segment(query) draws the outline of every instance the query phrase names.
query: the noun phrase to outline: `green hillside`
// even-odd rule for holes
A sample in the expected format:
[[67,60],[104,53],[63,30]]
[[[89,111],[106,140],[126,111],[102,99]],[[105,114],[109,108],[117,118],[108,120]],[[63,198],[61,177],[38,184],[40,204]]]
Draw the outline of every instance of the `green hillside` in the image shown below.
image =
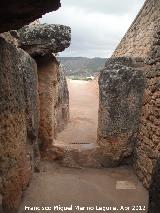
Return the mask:
[[99,58],[97,57],[93,58],[79,57],[60,57],[58,58],[63,68],[63,69],[68,77],[73,78],[84,78],[97,75],[102,68],[104,68],[105,60],[107,59],[103,58]]

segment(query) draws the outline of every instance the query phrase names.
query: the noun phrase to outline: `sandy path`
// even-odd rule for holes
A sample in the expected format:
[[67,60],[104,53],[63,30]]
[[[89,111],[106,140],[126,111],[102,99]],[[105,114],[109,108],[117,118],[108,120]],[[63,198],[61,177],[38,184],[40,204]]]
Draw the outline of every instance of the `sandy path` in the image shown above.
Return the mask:
[[68,125],[64,131],[59,134],[56,143],[57,144],[64,143],[62,144],[83,143],[96,143],[97,132],[98,118],[98,102],[99,104],[98,95],[97,84],[95,81],[91,82],[76,80],[68,80],[68,83],[70,95],[70,121]]
[[[60,210],[54,211],[54,206],[59,205],[63,207],[73,205],[71,211],[64,211],[73,213],[80,212],[86,213],[93,212],[93,213],[100,212],[127,212],[131,213],[136,204],[138,209],[144,206],[147,206],[148,200],[148,192],[143,187],[130,167],[125,167],[107,169],[103,168],[99,169],[83,168],[84,169],[67,168],[61,167],[54,163],[49,163],[42,162],[42,168],[40,173],[34,175],[31,184],[25,194],[19,213],[30,212],[63,212]],[[98,96],[96,84],[78,81],[71,81],[69,84],[70,94],[70,98],[71,120],[64,132],[59,135],[57,143],[63,142],[67,144],[67,145],[73,142],[82,143],[80,142],[92,143],[96,143],[97,122],[98,110]],[[103,206],[120,209],[121,206],[129,208],[129,211],[119,211],[121,210],[113,211],[95,211],[97,210],[89,211],[86,208],[90,206],[94,208]],[[25,206],[30,207],[51,207],[51,211],[24,211]],[[77,205],[85,208],[86,209],[82,211],[76,211],[75,206]],[[147,212],[147,207],[144,211],[137,210],[136,212]],[[118,182],[120,181],[126,181],[124,182]]]
[[[141,205],[142,206],[147,206],[148,200],[148,194],[130,168],[98,169],[93,169],[85,168],[83,169],[65,168],[52,164],[47,163],[44,166],[44,170],[39,174],[35,174],[29,188],[25,193],[25,194],[19,213],[32,212],[33,211],[29,211],[24,211],[25,206],[30,207],[51,207],[52,211],[34,211],[33,212],[63,212],[61,211],[54,211],[54,206],[57,205],[65,206],[69,206],[73,205],[73,211],[64,211],[67,212],[73,213],[78,212],[86,213],[93,212],[91,213],[106,212],[129,212],[127,213],[136,212],[147,212],[147,207],[145,211],[132,211],[133,206],[137,205],[139,209]],[[90,206],[95,208],[96,206],[115,207],[119,210],[121,206],[129,207],[129,211],[95,211],[87,211],[86,209],[83,211],[76,211],[75,208],[76,205],[83,207],[88,207]],[[124,181],[122,180],[128,181],[129,184],[133,184],[136,189],[131,189],[128,184],[126,189],[116,189],[117,181]]]

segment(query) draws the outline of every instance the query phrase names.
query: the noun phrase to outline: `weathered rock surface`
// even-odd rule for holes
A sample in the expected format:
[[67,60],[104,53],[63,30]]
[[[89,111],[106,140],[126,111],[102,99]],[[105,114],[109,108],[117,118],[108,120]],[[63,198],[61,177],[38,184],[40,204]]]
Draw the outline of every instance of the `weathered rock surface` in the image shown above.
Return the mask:
[[61,25],[55,25],[41,24],[38,24],[34,25],[29,25],[22,28],[18,31],[19,35],[19,46],[33,56],[38,55],[44,55],[50,53],[57,53],[63,51],[64,51],[65,48],[69,47],[71,39],[71,31],[70,27],[65,26]]
[[[53,142],[58,132],[63,130],[68,121],[69,117],[69,100],[67,83],[64,75],[59,68],[59,64],[55,57],[51,54],[48,54],[44,56],[39,56],[35,57],[38,67],[39,92],[40,106],[40,119],[39,136],[41,153],[43,158],[46,157],[53,160],[53,159],[57,158],[57,150],[53,146]],[[61,156],[61,150],[60,153]]]
[[44,1],[32,0],[7,0],[2,2],[0,9],[0,32],[6,32],[10,30],[17,29],[21,27],[26,24],[28,24],[33,21],[39,18],[41,18],[42,15],[48,12],[50,12],[56,10],[61,6],[60,1],[61,0],[48,0]]
[[123,58],[111,58],[106,61],[105,69],[101,73],[99,79],[99,87],[100,91],[99,104],[99,114],[98,137],[98,144],[104,148],[105,152],[106,161],[104,166],[116,166],[122,163],[126,163],[132,156],[135,144],[137,140],[137,136],[138,126],[144,88],[145,81],[143,75],[142,70],[136,68],[136,62],[141,63],[137,60],[133,60],[130,58],[121,57]]
[[[18,46],[18,42],[17,37],[18,39],[17,31],[10,31],[12,32],[8,32],[2,33],[1,32],[0,37],[4,38],[7,42],[16,46]],[[14,33],[14,37],[13,35]]]
[[[0,11],[0,34],[0,38],[0,51],[0,127],[0,195],[0,211],[2,211],[1,206],[2,204],[4,212],[11,213],[17,213],[23,192],[29,183],[33,170],[39,171],[39,157],[40,159],[38,143],[39,113],[38,80],[37,73],[37,67],[35,61],[25,52],[21,49],[16,48],[17,44],[17,36],[16,31],[5,32],[5,31],[18,29],[25,24],[27,24],[36,19],[41,17],[41,15],[53,10],[57,10],[60,6],[60,1],[56,0],[38,1],[34,0],[30,1],[17,1],[6,1],[1,4]],[[65,44],[57,39],[57,42],[53,47],[58,51],[58,47],[56,45],[60,45],[61,52],[67,45],[67,41]],[[56,157],[61,155],[61,150],[54,147],[53,154],[54,152]],[[63,39],[66,35],[63,30]]]
[[157,160],[160,156],[160,106],[160,71],[159,67],[160,61],[160,12],[159,14],[160,6],[160,0],[146,0],[144,5],[142,9],[137,16],[135,20],[113,54],[114,57],[124,56],[137,57],[141,57],[145,58],[144,62],[144,66],[143,73],[146,79],[142,110],[140,118],[139,133],[137,143],[134,152],[134,166],[136,173],[146,188],[149,188],[151,182],[152,176],[152,172],[156,164]]
[[38,113],[37,97],[37,80],[36,65],[33,59],[28,54],[12,45],[7,43],[4,39],[0,38],[0,113],[0,132],[1,136],[0,151],[0,193],[2,196],[3,202],[3,206],[6,212],[16,212],[21,200],[22,193],[28,184],[31,176],[32,170],[34,167],[34,162],[38,163],[37,159],[39,158],[37,148]]
[[136,172],[138,176],[145,186],[145,187],[149,188],[152,178],[152,172],[156,164],[157,160],[160,156],[160,71],[159,67],[160,59],[160,30],[158,30],[153,38],[154,44],[150,53],[148,59],[146,59],[146,63],[144,73],[146,77],[146,86],[144,94],[142,111],[140,121],[140,130],[139,139],[135,149],[135,158],[134,165]]
[[56,99],[55,110],[56,128],[55,132],[57,133],[63,131],[65,127],[69,120],[69,92],[66,77],[64,73],[62,68],[60,66],[59,69],[59,76],[57,86],[57,92]]

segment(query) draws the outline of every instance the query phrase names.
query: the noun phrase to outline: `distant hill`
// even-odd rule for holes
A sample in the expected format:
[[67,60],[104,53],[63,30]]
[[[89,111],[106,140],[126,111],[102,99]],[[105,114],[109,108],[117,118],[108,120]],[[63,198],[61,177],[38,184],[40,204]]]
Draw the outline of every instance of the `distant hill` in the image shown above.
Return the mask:
[[91,76],[93,76],[97,75],[102,68],[104,68],[106,58],[100,58],[96,57],[94,58],[78,57],[60,57],[58,58],[67,76],[74,77],[78,77],[83,78]]

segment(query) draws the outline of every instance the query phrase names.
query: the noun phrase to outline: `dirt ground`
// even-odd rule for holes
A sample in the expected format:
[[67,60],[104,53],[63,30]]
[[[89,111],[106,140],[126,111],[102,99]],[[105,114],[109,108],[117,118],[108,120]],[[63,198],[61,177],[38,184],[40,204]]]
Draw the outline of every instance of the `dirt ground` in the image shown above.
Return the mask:
[[[95,81],[89,81],[72,80],[68,80],[68,84],[70,95],[70,121],[68,125],[65,130],[58,135],[56,143],[57,145],[61,144],[69,146],[83,146],[83,143],[90,143],[88,144],[96,143],[97,136],[98,116],[98,106],[99,102],[98,97],[98,89],[97,82]],[[73,145],[71,144],[76,143]]]
[[[130,213],[135,212],[147,212],[148,194],[130,167],[122,167],[109,169],[105,168],[98,169],[88,168],[77,169],[75,168],[66,168],[54,163],[42,162],[41,171],[40,173],[34,174],[33,178],[29,187],[25,193],[19,213],[30,212],[82,212],[86,213],[91,212],[126,212]],[[56,143],[60,143],[71,146],[75,146],[76,145],[71,143],[87,143],[96,144],[97,125],[98,115],[98,94],[96,82],[74,81],[69,81],[70,101],[70,122],[66,128],[58,137]],[[29,207],[37,207],[41,210],[33,211],[30,209],[25,211],[25,205],[29,209]],[[42,207],[49,207],[47,211],[42,211]],[[63,206],[71,209],[69,210],[64,210]],[[77,209],[81,207],[81,211]],[[114,206],[116,210],[113,209]]]
[[[30,212],[33,211],[24,211],[25,206],[30,207],[50,207],[52,211],[43,211],[41,210],[36,212],[63,212],[60,210],[54,210],[54,206],[68,207],[72,205],[72,210],[65,212],[85,212],[83,213],[92,212],[126,212],[130,213],[135,212],[147,212],[148,192],[144,189],[142,185],[134,174],[131,168],[123,168],[125,167],[110,169],[91,169],[87,168],[81,169],[68,168],[64,168],[54,164],[43,163],[42,170],[40,174],[35,174],[31,183],[28,189],[25,194],[19,213]],[[99,207],[111,207],[111,210],[101,211],[95,210]],[[116,184],[120,181],[125,181],[125,185],[122,183],[122,187],[118,188]],[[76,210],[76,206],[85,207],[84,211],[80,211]],[[95,208],[91,211],[87,210],[87,207],[92,207]],[[119,211],[123,207],[130,210],[123,211]],[[117,207],[117,211],[113,211],[113,207]],[[135,205],[137,210],[138,211],[134,211]],[[145,209],[142,211],[139,209]]]

